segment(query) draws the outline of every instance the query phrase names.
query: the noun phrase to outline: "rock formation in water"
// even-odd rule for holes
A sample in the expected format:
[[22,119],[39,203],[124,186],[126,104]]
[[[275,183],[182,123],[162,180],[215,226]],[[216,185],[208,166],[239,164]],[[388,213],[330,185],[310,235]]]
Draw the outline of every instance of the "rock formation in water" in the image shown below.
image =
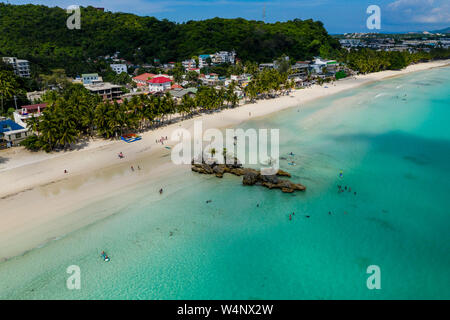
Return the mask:
[[214,175],[219,178],[223,178],[224,174],[227,173],[239,176],[243,176],[243,184],[248,186],[259,185],[271,189],[281,189],[282,192],[287,193],[292,193],[296,191],[305,191],[306,187],[300,184],[294,183],[288,180],[281,179],[278,177],[291,177],[290,173],[280,170],[274,175],[262,175],[260,170],[257,170],[249,168],[244,168],[236,158],[233,164],[219,164],[212,160],[203,161],[202,163],[196,163],[192,160],[192,171],[202,174]]

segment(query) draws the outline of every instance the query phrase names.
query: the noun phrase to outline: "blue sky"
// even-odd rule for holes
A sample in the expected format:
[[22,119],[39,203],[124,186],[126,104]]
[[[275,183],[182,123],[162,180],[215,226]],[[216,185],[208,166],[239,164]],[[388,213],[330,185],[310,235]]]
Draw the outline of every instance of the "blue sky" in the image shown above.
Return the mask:
[[148,15],[179,22],[204,19],[215,17],[232,18],[240,17],[248,19],[262,20],[264,7],[265,9],[267,22],[283,21],[297,18],[321,20],[330,33],[357,32],[368,32],[366,25],[367,14],[366,10],[369,5],[378,5],[381,9],[381,32],[398,32],[432,30],[450,27],[450,0],[307,0],[9,0],[10,4],[23,4],[28,3],[41,4],[66,8],[71,5],[103,7],[107,10],[133,13],[144,16]]

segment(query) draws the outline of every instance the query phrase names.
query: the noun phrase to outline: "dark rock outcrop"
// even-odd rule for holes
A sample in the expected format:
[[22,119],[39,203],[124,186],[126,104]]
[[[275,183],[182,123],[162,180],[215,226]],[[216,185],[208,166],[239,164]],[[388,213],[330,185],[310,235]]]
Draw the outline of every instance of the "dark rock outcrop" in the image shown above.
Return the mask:
[[219,178],[223,178],[225,173],[229,173],[238,176],[243,176],[243,184],[248,186],[259,185],[271,189],[279,189],[285,193],[292,193],[296,191],[305,191],[306,187],[300,184],[296,184],[288,180],[279,179],[279,177],[292,177],[289,173],[280,169],[276,175],[265,175],[261,174],[261,171],[249,168],[243,168],[236,158],[232,164],[218,164],[213,160],[203,161],[203,163],[195,163],[192,160],[192,171],[202,174],[214,175]]

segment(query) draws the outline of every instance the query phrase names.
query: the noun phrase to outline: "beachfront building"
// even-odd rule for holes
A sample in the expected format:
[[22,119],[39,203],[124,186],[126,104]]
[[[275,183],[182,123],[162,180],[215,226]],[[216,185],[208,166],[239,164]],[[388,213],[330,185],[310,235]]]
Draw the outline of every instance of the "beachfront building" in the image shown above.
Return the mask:
[[29,78],[30,76],[30,70],[29,61],[27,60],[18,59],[15,57],[3,57],[2,60],[7,64],[11,65],[15,74],[20,77]]
[[185,88],[187,89],[179,88],[175,88],[169,91],[171,95],[174,99],[176,101],[180,101],[183,97],[183,96],[187,95],[193,98],[196,94],[198,90],[197,88],[192,87],[190,88]]
[[323,60],[320,58],[315,58],[314,63],[310,65],[312,71],[317,74],[321,75],[323,74],[327,74],[331,75],[336,73],[339,69],[339,65],[337,61],[335,60]]
[[292,67],[293,74],[297,77],[304,78],[305,78],[308,76],[309,72],[309,67],[310,61],[297,61]]
[[132,80],[137,84],[137,87],[148,87],[148,81],[156,76],[157,75],[149,73],[145,73],[132,78]]
[[88,85],[93,83],[97,83],[102,81],[98,74],[96,73],[93,73],[89,74],[82,74],[82,81],[83,85]]
[[0,121],[0,147],[11,147],[19,145],[25,138],[29,136],[28,128],[20,125],[9,119]]
[[106,83],[100,82],[102,83],[93,83],[84,85],[85,88],[91,92],[91,93],[101,95],[104,100],[108,100],[110,101],[119,99],[122,94],[122,90],[120,85],[115,85],[110,83]]
[[149,87],[149,91],[153,93],[159,92],[163,92],[171,89],[172,81],[169,77],[162,75],[153,78],[147,81]]
[[118,74],[125,73],[127,73],[128,72],[126,64],[110,64],[111,69]]
[[47,106],[47,104],[43,103],[42,104],[38,104],[28,105],[23,106],[18,110],[14,111],[13,115],[15,123],[16,123],[24,127],[27,127],[27,122],[30,118],[39,117],[41,116],[43,111]]

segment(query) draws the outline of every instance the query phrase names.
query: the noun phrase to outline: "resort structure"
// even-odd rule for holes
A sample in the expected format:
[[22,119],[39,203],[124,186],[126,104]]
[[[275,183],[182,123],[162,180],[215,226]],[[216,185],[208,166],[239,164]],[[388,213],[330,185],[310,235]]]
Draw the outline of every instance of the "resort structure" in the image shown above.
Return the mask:
[[19,143],[28,137],[29,133],[27,128],[18,124],[10,119],[0,121],[0,148],[11,147],[19,145]]
[[122,90],[120,85],[116,85],[109,83],[99,82],[101,83],[97,83],[87,84],[83,86],[92,93],[100,95],[104,100],[111,100],[109,101],[120,99],[120,98],[122,94]]
[[30,69],[29,62],[28,60],[18,59],[15,57],[3,57],[2,59],[4,63],[11,65],[15,74],[20,77],[27,78],[31,77],[30,76]]

